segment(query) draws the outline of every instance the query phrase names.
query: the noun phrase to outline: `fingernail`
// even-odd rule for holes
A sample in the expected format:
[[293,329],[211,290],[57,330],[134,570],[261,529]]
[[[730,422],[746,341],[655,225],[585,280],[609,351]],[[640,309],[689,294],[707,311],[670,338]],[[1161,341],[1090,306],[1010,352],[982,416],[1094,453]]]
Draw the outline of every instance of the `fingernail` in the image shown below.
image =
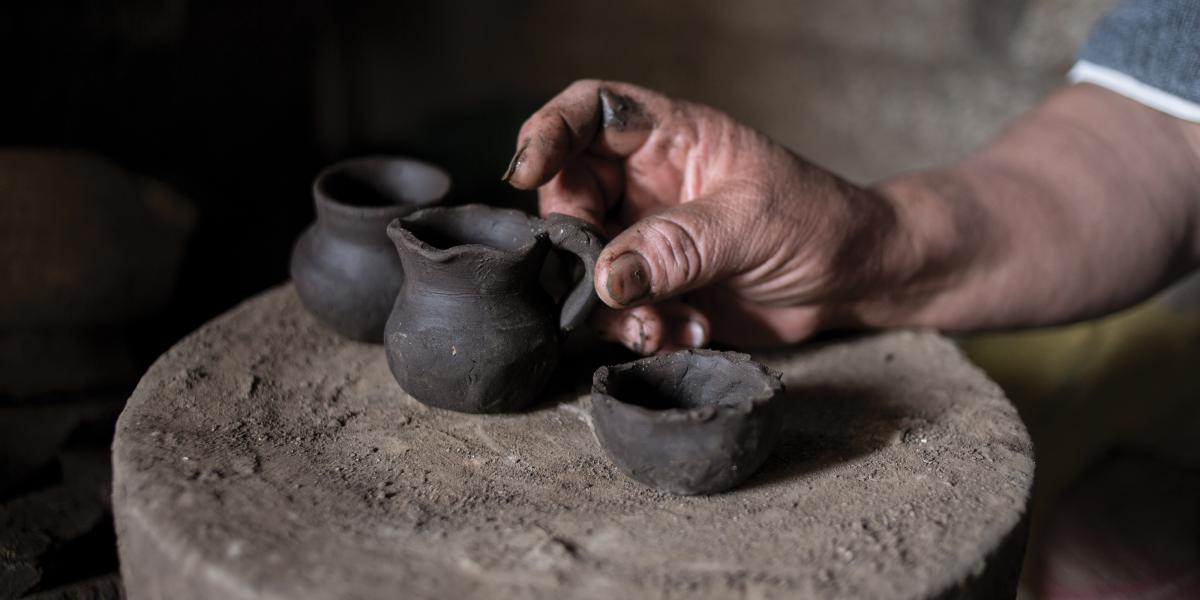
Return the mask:
[[521,166],[524,153],[530,143],[530,139],[526,138],[520,145],[512,157],[508,166],[501,178],[501,181],[506,182],[510,179],[517,169]]
[[707,343],[704,327],[700,322],[693,320],[688,320],[686,327],[687,344],[694,348],[701,348]]
[[628,252],[615,259],[609,268],[606,286],[609,294],[618,304],[629,305],[649,295],[650,291],[649,267],[645,259],[639,254],[635,252]]
[[629,319],[626,321],[624,329],[623,342],[626,347],[639,354],[644,354],[647,340],[647,333],[645,329],[645,324],[643,320],[631,315]]
[[646,128],[649,124],[649,120],[642,111],[640,105],[627,96],[614,93],[602,87],[599,91],[603,128],[621,130]]

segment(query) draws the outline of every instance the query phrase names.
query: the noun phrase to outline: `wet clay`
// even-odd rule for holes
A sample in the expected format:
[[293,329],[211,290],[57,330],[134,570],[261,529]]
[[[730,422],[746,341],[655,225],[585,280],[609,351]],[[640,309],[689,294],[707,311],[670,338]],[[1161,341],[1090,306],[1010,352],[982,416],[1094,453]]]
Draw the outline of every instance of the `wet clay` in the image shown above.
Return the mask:
[[382,343],[384,326],[403,279],[401,264],[386,233],[387,226],[392,220],[445,199],[451,184],[450,177],[438,167],[412,159],[380,156],[350,159],[332,165],[322,171],[314,181],[313,193],[317,219],[297,240],[291,256],[290,271],[298,293],[306,308],[322,322],[341,335],[357,341]]
[[1033,476],[1032,446],[1012,404],[949,340],[931,332],[894,332],[754,355],[754,359],[784,373],[784,427],[780,443],[757,473],[729,493],[684,497],[658,491],[626,478],[605,455],[590,431],[591,372],[579,373],[540,408],[515,414],[470,415],[432,409],[399,390],[378,347],[348,342],[314,320],[300,305],[290,285],[249,300],[186,338],[154,363],[131,397],[117,427],[112,455],[114,502],[124,588],[130,600],[152,598],[233,600],[353,598],[464,599],[624,598],[709,600],[750,599],[1013,599],[1024,539],[1022,526]]
[[[599,235],[584,221],[564,215],[552,215],[545,221],[516,210],[470,205],[460,207],[426,209],[392,222],[388,229],[406,275],[386,326],[385,339],[388,361],[397,383],[409,394],[427,405],[466,413],[493,413],[522,409],[541,392],[557,365],[561,338],[584,320],[597,302],[592,282],[595,263],[602,247]],[[538,280],[552,248],[575,254],[583,264],[583,275],[559,306]]]
[[779,407],[774,401],[783,388],[780,375],[751,360],[748,354],[696,350],[677,352],[599,369],[594,373],[592,393],[592,419],[597,439],[615,465],[630,478],[660,490],[684,495],[717,493],[738,485],[762,465],[778,441],[782,423]]

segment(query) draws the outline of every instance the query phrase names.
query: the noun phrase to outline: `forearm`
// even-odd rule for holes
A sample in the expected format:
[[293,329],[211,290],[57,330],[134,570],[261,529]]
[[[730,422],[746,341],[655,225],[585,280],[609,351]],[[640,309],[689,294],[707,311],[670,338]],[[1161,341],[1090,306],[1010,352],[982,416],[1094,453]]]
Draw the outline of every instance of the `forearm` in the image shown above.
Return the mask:
[[864,324],[876,326],[932,326],[955,331],[1045,325],[1088,318],[1123,308],[1143,299],[1196,265],[1200,256],[1200,158],[1194,132],[1173,119],[1096,87],[1078,86],[1061,91],[975,155],[945,168],[905,175],[879,184],[876,190],[896,208],[899,226],[889,258],[895,285],[884,295],[864,302],[858,314]]

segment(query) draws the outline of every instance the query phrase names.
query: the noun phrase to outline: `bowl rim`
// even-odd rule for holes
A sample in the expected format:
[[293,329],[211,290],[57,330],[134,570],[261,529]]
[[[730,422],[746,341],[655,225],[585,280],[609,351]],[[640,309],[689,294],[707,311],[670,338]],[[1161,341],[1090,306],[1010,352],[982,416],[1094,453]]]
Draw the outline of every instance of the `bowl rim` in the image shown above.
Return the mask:
[[[652,356],[614,365],[603,365],[594,372],[591,395],[594,408],[597,401],[642,418],[665,422],[704,422],[719,416],[743,417],[773,401],[785,389],[781,373],[753,360],[750,355],[738,352],[697,349],[688,349],[660,355]],[[763,385],[761,390],[749,393],[732,404],[710,404],[688,408],[650,409],[634,403],[624,401],[608,392],[609,379],[613,374],[631,370],[664,358],[673,359],[684,355],[688,361],[697,356],[722,359],[729,368],[747,369],[747,376],[757,378]]]

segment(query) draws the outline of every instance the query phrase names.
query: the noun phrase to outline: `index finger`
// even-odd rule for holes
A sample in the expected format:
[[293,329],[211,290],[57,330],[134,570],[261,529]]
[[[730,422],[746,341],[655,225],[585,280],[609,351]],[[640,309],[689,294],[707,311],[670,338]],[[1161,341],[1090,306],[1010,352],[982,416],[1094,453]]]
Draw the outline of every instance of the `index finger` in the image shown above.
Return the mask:
[[550,181],[538,188],[539,212],[543,217],[551,213],[561,213],[577,217],[603,229],[606,214],[620,199],[624,182],[623,167],[617,160],[587,154],[572,160]]
[[583,79],[572,84],[526,120],[519,131],[517,150],[503,178],[518,189],[532,189],[543,185],[559,173],[571,158],[589,150],[605,156],[628,156],[643,145],[663,116],[669,114],[670,100],[659,94],[631,84]]

